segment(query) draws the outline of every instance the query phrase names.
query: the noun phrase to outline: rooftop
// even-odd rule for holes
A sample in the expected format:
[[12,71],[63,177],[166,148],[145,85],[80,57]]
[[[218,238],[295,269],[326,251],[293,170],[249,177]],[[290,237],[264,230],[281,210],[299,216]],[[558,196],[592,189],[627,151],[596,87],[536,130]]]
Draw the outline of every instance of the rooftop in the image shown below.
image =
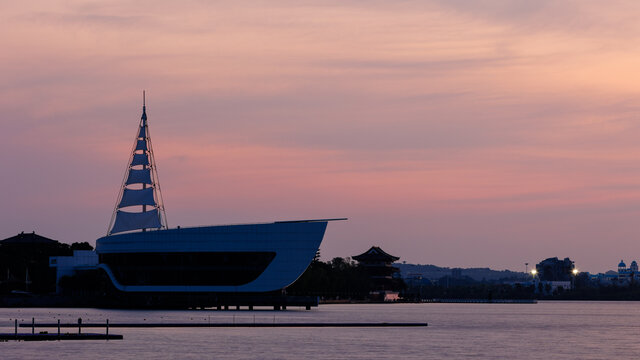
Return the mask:
[[399,260],[399,257],[394,256],[387,253],[380,248],[376,246],[372,246],[369,250],[359,255],[353,256],[352,258],[357,261],[386,261],[391,262]]
[[58,241],[47,238],[43,236],[39,235],[34,232],[30,233],[25,233],[23,232],[19,234],[0,241],[0,245],[17,244],[57,244]]

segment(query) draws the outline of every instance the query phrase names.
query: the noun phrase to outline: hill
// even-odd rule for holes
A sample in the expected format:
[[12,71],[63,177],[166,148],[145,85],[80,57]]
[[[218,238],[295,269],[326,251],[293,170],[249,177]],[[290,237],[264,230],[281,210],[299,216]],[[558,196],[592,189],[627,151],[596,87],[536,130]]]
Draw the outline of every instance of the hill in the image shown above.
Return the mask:
[[489,268],[459,268],[439,267],[434,265],[406,264],[394,264],[394,266],[400,269],[401,276],[405,279],[420,275],[423,279],[436,280],[446,276],[452,276],[454,269],[461,272],[456,276],[469,277],[477,281],[495,281],[505,279],[525,279],[529,276],[523,272],[516,272],[508,270],[493,270]]

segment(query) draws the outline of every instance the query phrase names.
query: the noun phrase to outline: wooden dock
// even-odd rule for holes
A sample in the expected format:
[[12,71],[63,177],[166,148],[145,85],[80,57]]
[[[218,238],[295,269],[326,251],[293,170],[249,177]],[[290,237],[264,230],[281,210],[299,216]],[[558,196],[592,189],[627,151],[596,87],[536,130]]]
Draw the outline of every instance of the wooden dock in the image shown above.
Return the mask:
[[[312,328],[327,327],[424,327],[428,326],[428,323],[416,322],[361,322],[351,323],[347,322],[343,323],[330,322],[304,323],[278,323],[274,322],[272,323],[110,323],[109,328],[231,328],[235,327],[248,328],[301,328],[308,327]],[[70,323],[39,323],[35,324],[27,323],[21,323],[19,327],[26,327],[51,328],[59,326],[62,328],[78,328],[78,324]],[[105,323],[82,323],[82,328],[105,328]]]
[[124,335],[97,333],[63,333],[59,334],[55,333],[48,333],[44,332],[42,333],[17,333],[19,334],[11,333],[0,333],[0,341],[48,341],[71,340],[122,340]]
[[[123,340],[123,335],[109,334],[109,328],[345,328],[368,327],[427,327],[428,323],[418,322],[311,322],[278,323],[274,322],[256,323],[243,322],[221,323],[199,322],[177,323],[112,323],[108,320],[104,323],[83,323],[81,318],[75,323],[63,323],[59,320],[55,323],[36,323],[34,317],[30,323],[19,323],[14,319],[15,333],[0,333],[0,341],[45,341],[68,340]],[[83,333],[82,328],[104,328],[106,333]],[[57,332],[51,333],[44,331],[36,332],[35,328],[57,328]],[[18,333],[18,328],[31,328],[31,333]],[[61,328],[70,329],[68,328],[78,329],[73,333],[62,333]]]
[[[0,333],[0,341],[7,341],[11,340],[18,341],[48,341],[71,340],[122,340],[124,335],[113,334],[109,334],[109,320],[107,319],[105,323],[99,326],[105,328],[105,333],[82,333],[83,326],[81,317],[73,327],[78,329],[77,333],[62,333],[61,327],[69,328],[73,326],[62,326],[60,320],[55,323],[47,324],[48,326],[41,324],[36,325],[34,317],[30,323],[21,323],[19,327],[31,327],[31,333],[18,333],[18,320],[14,319],[14,333]],[[53,333],[46,331],[35,332],[36,326],[41,327],[48,327],[50,328],[57,327],[57,332]]]

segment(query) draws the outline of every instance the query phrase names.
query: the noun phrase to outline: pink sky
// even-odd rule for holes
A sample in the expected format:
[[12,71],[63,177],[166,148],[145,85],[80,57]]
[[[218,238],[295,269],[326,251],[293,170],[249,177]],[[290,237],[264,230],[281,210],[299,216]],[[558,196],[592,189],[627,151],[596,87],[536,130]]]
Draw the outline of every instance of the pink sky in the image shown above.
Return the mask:
[[0,222],[1,238],[31,230],[64,242],[93,241],[105,234],[141,112],[141,90],[146,89],[151,133],[170,226],[182,226],[348,216],[350,221],[330,224],[321,251],[324,258],[355,255],[375,244],[411,263],[520,270],[547,257],[571,257],[580,269],[595,272],[612,269],[621,260],[640,260],[640,76],[640,6],[637,2],[477,1],[344,1],[173,2],[169,1],[62,1],[5,2],[0,7],[0,152],[2,200]]

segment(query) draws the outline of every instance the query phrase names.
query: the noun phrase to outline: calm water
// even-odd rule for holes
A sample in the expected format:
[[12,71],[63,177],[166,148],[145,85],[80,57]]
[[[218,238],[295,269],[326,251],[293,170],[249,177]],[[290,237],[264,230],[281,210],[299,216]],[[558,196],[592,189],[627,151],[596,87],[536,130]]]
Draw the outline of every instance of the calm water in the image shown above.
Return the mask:
[[[545,359],[549,358],[568,359],[633,359],[640,354],[638,325],[640,321],[640,302],[541,302],[537,304],[418,304],[328,305],[309,311],[294,308],[286,311],[133,311],[86,309],[0,309],[0,332],[13,332],[13,318],[29,323],[32,316],[43,322],[75,322],[79,316],[86,322],[102,322],[107,318],[112,322],[356,322],[429,322],[427,328],[259,328],[111,329],[111,333],[124,334],[123,341],[0,342],[0,359],[46,358],[163,359],[391,359]],[[28,328],[20,328],[21,332],[30,332]],[[91,329],[98,333],[104,329]]]

